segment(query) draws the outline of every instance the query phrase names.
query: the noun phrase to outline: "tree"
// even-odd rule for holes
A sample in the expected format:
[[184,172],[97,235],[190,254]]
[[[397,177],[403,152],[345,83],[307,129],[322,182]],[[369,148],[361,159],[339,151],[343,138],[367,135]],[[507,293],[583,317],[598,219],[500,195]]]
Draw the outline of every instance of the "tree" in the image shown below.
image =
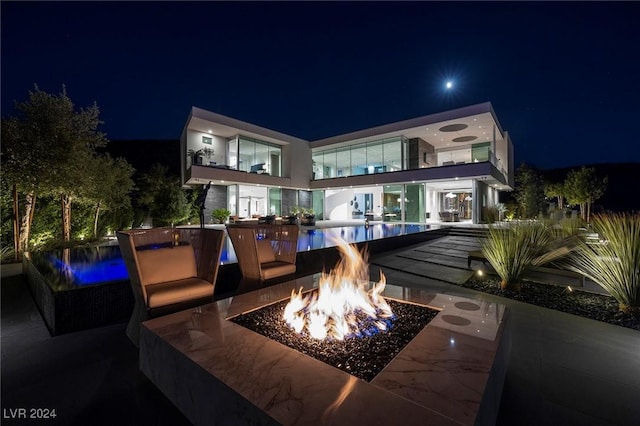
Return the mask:
[[97,132],[99,111],[96,105],[76,111],[74,104],[67,95],[64,85],[61,94],[55,95],[43,92],[36,85],[34,90],[29,92],[28,100],[15,104],[16,115],[2,120],[2,147],[3,177],[9,180],[13,186],[16,202],[20,194],[24,195],[24,200],[15,215],[20,224],[17,248],[20,253],[27,249],[37,194],[53,194],[60,197],[62,208],[62,239],[69,242],[71,231],[71,202],[78,193],[91,165],[91,159],[95,153],[95,149],[106,145],[107,141],[103,133]]
[[82,199],[93,207],[94,211],[93,229],[92,233],[94,238],[98,238],[98,225],[100,214],[105,211],[123,209],[130,209],[131,205],[131,200],[129,195],[134,188],[134,183],[132,179],[134,171],[133,167],[125,160],[121,158],[113,158],[107,154],[94,156],[91,161],[92,165],[90,174],[87,177],[82,194]]
[[564,196],[565,192],[564,185],[565,184],[556,182],[554,183],[545,183],[544,190],[545,196],[550,198],[557,197],[558,209],[564,209]]
[[136,198],[137,206],[144,214],[145,217],[152,217],[155,226],[170,225],[183,222],[189,218],[191,210],[191,205],[184,190],[181,188],[180,179],[179,177],[168,175],[168,167],[157,163],[151,167],[149,171],[141,175],[138,182],[138,190]]
[[515,198],[519,206],[520,214],[521,218],[535,218],[540,212],[544,211],[545,205],[545,199],[543,179],[537,170],[523,163],[517,170],[515,178],[516,185],[515,192]]
[[597,176],[595,168],[588,168],[583,166],[582,168],[570,170],[564,183],[564,188],[567,201],[571,204],[576,204],[580,205],[581,216],[583,220],[590,222],[590,216],[591,204],[602,196],[606,189],[608,178],[601,178]]

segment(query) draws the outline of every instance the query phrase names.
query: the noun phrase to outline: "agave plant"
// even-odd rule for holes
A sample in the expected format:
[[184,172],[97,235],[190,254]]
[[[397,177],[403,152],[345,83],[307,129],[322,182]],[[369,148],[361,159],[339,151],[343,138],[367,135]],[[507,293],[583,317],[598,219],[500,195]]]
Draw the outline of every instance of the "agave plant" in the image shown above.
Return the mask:
[[501,279],[501,288],[520,291],[520,278],[525,269],[530,265],[537,256],[537,245],[546,243],[547,234],[544,227],[537,224],[521,223],[515,223],[503,228],[490,226],[488,230],[487,238],[482,248],[482,252]]
[[595,215],[592,219],[593,230],[599,235],[600,240],[596,243],[581,242],[572,252],[568,268],[580,273],[597,283],[610,293],[618,301],[620,311],[640,316],[640,214],[628,214]]
[[528,267],[545,263],[555,259],[569,252],[566,247],[556,244],[554,248],[550,246],[553,241],[552,235],[548,228],[542,224],[535,222],[530,223],[517,223],[504,227],[489,227],[487,238],[482,248],[482,252],[501,279],[501,288],[519,291],[521,284],[521,276]]

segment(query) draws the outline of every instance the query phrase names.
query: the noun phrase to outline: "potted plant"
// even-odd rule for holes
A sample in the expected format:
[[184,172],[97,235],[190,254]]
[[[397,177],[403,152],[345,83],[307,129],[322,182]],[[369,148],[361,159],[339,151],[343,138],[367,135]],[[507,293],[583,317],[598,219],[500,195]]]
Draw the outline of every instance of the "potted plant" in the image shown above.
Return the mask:
[[289,215],[284,218],[284,222],[287,224],[297,224],[298,222],[298,217],[301,211],[301,209],[297,206],[292,206],[289,211]]
[[301,220],[301,224],[307,226],[315,226],[315,217],[313,209],[309,208],[302,208],[301,210],[302,216]]
[[226,209],[216,209],[212,211],[211,216],[215,219],[217,223],[222,224],[226,223],[227,220],[230,215],[230,211]]

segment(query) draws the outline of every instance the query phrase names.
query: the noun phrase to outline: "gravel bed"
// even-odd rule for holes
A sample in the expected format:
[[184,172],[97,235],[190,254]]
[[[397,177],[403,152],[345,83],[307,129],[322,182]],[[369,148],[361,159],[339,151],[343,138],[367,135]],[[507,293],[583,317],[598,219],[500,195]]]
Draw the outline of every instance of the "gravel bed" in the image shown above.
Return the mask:
[[367,330],[362,337],[351,336],[342,341],[334,340],[318,340],[303,334],[297,334],[287,326],[283,319],[284,308],[288,299],[236,317],[230,320],[251,330],[357,377],[370,382],[440,311],[417,305],[386,299],[396,317],[389,321],[390,328],[386,331],[371,333]]
[[508,298],[535,305],[612,324],[629,328],[640,331],[640,318],[632,315],[622,313],[618,311],[618,304],[613,297],[576,290],[570,292],[566,287],[523,281],[521,293],[500,289],[498,277],[489,276],[484,278],[473,277],[461,286],[486,293]]

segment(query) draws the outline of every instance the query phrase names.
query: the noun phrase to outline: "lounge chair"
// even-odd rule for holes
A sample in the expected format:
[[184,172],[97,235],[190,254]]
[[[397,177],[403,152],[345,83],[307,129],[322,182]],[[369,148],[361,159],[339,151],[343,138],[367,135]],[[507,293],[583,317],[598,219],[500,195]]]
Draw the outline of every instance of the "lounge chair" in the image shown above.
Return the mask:
[[227,231],[234,248],[243,279],[248,280],[262,282],[295,275],[296,267],[297,242],[299,229],[297,225],[287,225],[261,224],[259,225],[227,225]]
[[126,265],[134,296],[135,304],[133,313],[126,330],[127,336],[138,346],[140,323],[147,319],[213,301],[213,297],[224,234],[223,230],[192,228],[152,228],[116,232],[121,252]]

